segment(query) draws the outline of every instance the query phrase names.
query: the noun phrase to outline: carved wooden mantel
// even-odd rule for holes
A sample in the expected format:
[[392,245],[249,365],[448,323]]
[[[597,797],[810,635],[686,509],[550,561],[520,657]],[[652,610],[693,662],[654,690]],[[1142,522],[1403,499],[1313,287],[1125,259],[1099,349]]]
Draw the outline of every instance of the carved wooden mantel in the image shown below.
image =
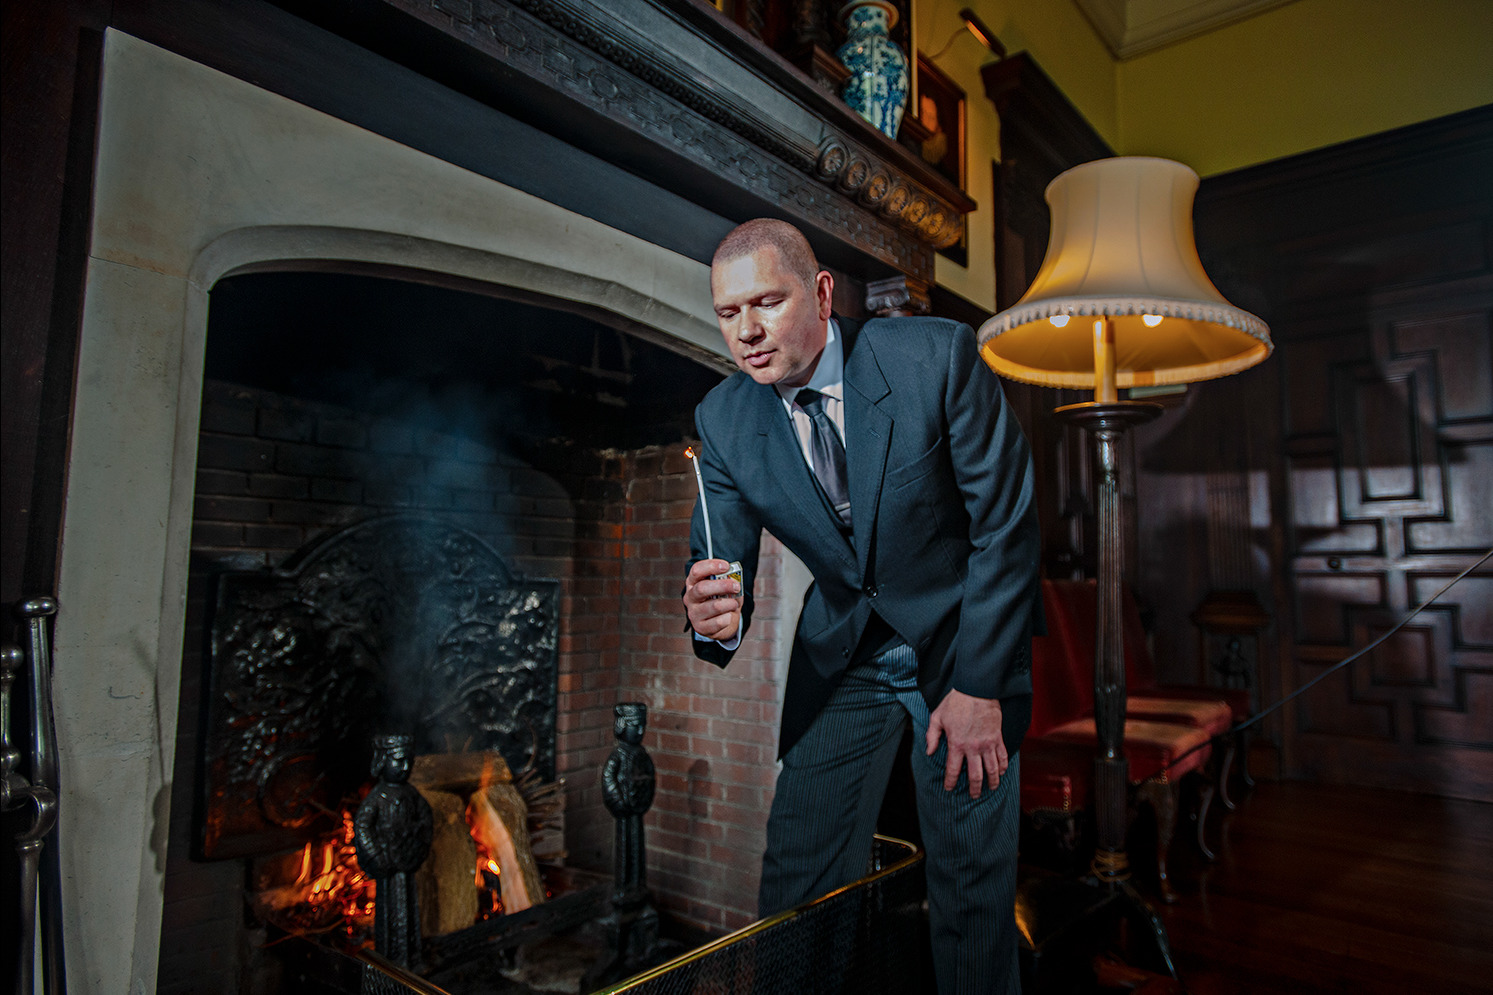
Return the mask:
[[[382,23],[384,55],[408,62],[410,49],[443,51],[451,57],[444,66],[418,68],[608,161],[670,186],[725,217],[740,220],[759,215],[781,216],[801,226],[826,262],[866,279],[900,274],[931,284],[934,252],[955,242],[975,202],[900,145],[886,138],[808,77],[698,0],[356,0]],[[403,50],[386,40],[399,34],[392,24],[424,36]]]

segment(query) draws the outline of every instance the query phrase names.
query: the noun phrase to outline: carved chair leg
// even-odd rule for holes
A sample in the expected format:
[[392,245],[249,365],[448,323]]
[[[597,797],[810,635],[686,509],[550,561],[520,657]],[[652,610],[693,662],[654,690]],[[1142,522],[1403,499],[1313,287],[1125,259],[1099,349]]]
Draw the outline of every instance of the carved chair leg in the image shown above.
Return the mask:
[[1198,849],[1207,861],[1212,862],[1217,859],[1216,853],[1207,845],[1206,836],[1207,815],[1216,789],[1215,781],[1205,776],[1200,778],[1199,799],[1195,815],[1196,823],[1196,840]]
[[1241,778],[1246,787],[1251,788],[1255,787],[1256,781],[1251,775],[1249,767],[1249,742],[1253,731],[1245,729],[1236,734],[1240,759]]
[[1155,817],[1157,841],[1156,851],[1159,893],[1161,901],[1166,904],[1173,904],[1178,899],[1170,883],[1167,867],[1167,859],[1175,828],[1178,799],[1178,789],[1176,783],[1148,780],[1139,785],[1138,796],[1140,800],[1151,806]]
[[1237,750],[1236,737],[1230,737],[1225,748],[1220,762],[1217,783],[1218,797],[1227,812],[1234,812],[1237,807],[1229,792],[1229,782],[1233,763]]

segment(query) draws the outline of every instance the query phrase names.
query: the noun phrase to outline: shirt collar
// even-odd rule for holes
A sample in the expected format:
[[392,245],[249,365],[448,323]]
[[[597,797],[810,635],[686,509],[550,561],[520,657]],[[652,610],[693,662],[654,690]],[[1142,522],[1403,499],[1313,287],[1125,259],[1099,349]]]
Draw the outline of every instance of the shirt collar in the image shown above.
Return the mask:
[[809,388],[843,402],[843,347],[836,321],[831,317],[827,322],[826,339],[825,344],[809,382],[801,387],[792,387],[779,384],[775,388],[784,402],[791,405],[800,389]]

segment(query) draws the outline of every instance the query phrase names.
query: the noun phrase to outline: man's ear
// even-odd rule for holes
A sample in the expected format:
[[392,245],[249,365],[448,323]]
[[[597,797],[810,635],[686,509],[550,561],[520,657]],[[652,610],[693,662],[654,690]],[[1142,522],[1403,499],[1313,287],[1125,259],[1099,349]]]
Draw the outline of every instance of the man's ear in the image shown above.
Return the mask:
[[821,270],[816,274],[815,283],[815,288],[818,311],[818,316],[821,321],[828,320],[832,312],[833,276],[827,271]]

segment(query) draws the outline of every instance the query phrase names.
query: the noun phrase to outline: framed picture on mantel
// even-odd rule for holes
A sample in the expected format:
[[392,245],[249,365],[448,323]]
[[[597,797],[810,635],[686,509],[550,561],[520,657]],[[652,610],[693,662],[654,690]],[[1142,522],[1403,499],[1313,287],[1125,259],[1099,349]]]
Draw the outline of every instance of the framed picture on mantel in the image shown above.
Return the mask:
[[[917,150],[923,159],[935,170],[964,191],[966,184],[966,104],[964,91],[920,52],[917,59],[917,118],[929,134]],[[960,265],[967,265],[967,223],[959,241],[941,253]]]
[[965,161],[966,129],[965,92],[921,53],[917,59],[917,117],[931,135],[921,143],[920,153],[923,159],[962,190],[966,183]]

